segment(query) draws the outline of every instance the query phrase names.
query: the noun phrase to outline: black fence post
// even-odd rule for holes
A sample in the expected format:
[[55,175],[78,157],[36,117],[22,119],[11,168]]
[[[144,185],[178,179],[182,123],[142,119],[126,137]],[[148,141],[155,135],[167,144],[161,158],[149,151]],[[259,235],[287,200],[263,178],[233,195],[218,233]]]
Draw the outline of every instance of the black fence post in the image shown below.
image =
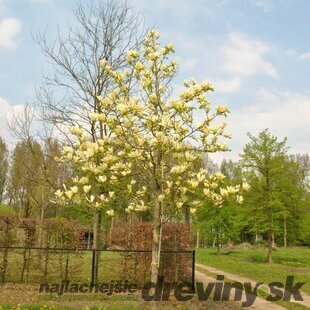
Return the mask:
[[97,257],[96,257],[97,255],[96,250],[92,250],[92,262],[91,279],[91,285],[95,285],[96,279],[96,273],[97,267],[96,265],[98,261],[97,262]]
[[195,292],[195,250],[193,250],[192,253],[192,290],[194,294]]

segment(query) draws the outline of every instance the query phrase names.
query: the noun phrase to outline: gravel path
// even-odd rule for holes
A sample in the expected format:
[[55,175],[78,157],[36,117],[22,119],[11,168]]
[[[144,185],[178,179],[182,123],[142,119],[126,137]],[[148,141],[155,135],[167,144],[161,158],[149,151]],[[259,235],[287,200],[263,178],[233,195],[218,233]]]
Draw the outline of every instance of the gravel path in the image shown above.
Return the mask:
[[[227,278],[231,280],[243,283],[247,282],[251,283],[252,288],[255,287],[256,283],[255,281],[248,279],[244,277],[226,272],[213,267],[202,264],[196,263],[196,267],[201,269],[212,273],[218,275],[223,275]],[[268,301],[261,297],[257,297],[253,305],[246,308],[253,309],[262,310],[266,309],[267,310],[276,309],[280,310],[285,308],[274,303]],[[214,282],[216,278],[197,270],[195,272],[196,282],[203,282],[205,287],[209,282]],[[309,308],[310,310],[310,296],[306,295],[307,294],[302,293],[303,301],[295,301],[292,296],[292,302],[295,302]],[[242,294],[242,301],[246,300],[245,295],[246,294]],[[267,287],[261,286],[260,285],[260,289],[267,290]],[[231,295],[230,300],[233,300],[234,295]]]

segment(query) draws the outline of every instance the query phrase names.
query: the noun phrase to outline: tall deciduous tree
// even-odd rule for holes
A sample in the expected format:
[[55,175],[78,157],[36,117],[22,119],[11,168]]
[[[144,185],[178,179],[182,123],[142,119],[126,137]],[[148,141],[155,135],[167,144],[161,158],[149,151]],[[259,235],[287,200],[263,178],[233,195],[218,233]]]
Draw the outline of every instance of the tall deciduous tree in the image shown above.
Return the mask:
[[[218,106],[212,109],[210,102],[206,98],[206,94],[214,90],[209,83],[197,83],[194,79],[184,82],[184,91],[175,99],[170,98],[170,83],[176,73],[176,62],[170,60],[170,55],[175,52],[172,44],[161,47],[158,41],[160,34],[153,29],[148,34],[144,42],[144,47],[141,53],[136,50],[130,50],[127,55],[128,69],[116,72],[105,59],[100,61],[101,69],[108,74],[118,86],[107,95],[98,96],[98,101],[102,112],[91,113],[89,116],[93,121],[106,129],[107,136],[92,143],[80,127],[73,127],[72,132],[79,138],[74,148],[64,149],[64,157],[81,165],[81,171],[92,176],[94,182],[107,183],[102,186],[96,185],[84,177],[76,179],[76,184],[64,192],[60,191],[56,194],[62,199],[74,199],[87,201],[92,208],[98,209],[115,196],[106,192],[111,185],[120,183],[124,176],[131,176],[135,166],[137,172],[148,176],[146,183],[132,185],[132,181],[126,184],[129,192],[133,193],[126,212],[151,210],[153,226],[152,257],[151,269],[152,281],[156,282],[158,277],[160,258],[162,225],[171,215],[181,211],[184,206],[189,207],[192,214],[202,203],[199,192],[219,208],[227,198],[236,195],[239,202],[243,198],[237,194],[243,189],[240,185],[221,188],[221,184],[225,176],[220,173],[209,174],[202,168],[197,172],[194,168],[194,162],[200,158],[201,153],[223,151],[228,149],[220,140],[231,136],[224,132],[226,124],[214,125],[213,123],[216,118],[227,115],[229,109],[225,106]],[[198,125],[194,119],[194,110],[204,116],[203,121]],[[110,209],[109,214],[115,213]]]
[[56,209],[51,200],[56,189],[63,184],[68,177],[69,171],[68,167],[62,166],[56,162],[55,157],[60,155],[62,147],[59,142],[52,137],[52,132],[48,126],[39,126],[41,131],[34,139],[35,129],[38,125],[34,109],[26,104],[21,114],[15,115],[8,125],[12,134],[19,140],[12,154],[12,163],[10,173],[9,196],[10,200],[19,210],[19,215],[27,217],[31,215],[37,216],[43,221],[47,211],[51,214],[55,214]]
[[[142,17],[131,8],[126,1],[101,0],[90,4],[80,1],[74,11],[73,21],[69,28],[68,33],[64,34],[59,32],[57,38],[53,41],[48,40],[45,34],[37,37],[37,41],[46,57],[49,63],[53,65],[54,71],[51,75],[45,76],[45,84],[37,92],[38,105],[42,119],[50,123],[63,133],[65,140],[71,139],[67,130],[69,126],[81,126],[94,142],[109,136],[107,129],[102,123],[95,122],[90,113],[101,113],[108,114],[112,112],[101,105],[98,99],[98,95],[108,95],[115,86],[113,80],[99,65],[101,59],[108,60],[113,70],[122,69],[127,65],[126,58],[126,52],[132,48],[138,48],[141,43],[144,31],[144,22]],[[100,221],[96,225],[100,228],[102,214],[100,210],[93,215]],[[98,246],[95,240],[94,247]]]
[[12,154],[12,166],[10,172],[9,197],[10,202],[18,211],[19,217],[27,217],[36,215],[34,208],[35,203],[38,192],[38,188],[42,179],[41,174],[38,168],[43,155],[41,147],[36,141],[31,141],[31,149],[26,142],[18,142]]
[[66,135],[68,126],[77,125],[83,127],[86,132],[92,136],[93,142],[107,133],[104,128],[94,122],[89,116],[90,112],[99,113],[106,112],[99,103],[98,96],[108,94],[113,87],[113,81],[99,65],[99,60],[104,59],[108,60],[113,70],[125,68],[126,64],[126,53],[129,49],[138,47],[142,40],[144,28],[142,17],[131,8],[126,1],[100,0],[90,4],[80,1],[73,11],[73,18],[67,33],[59,32],[55,40],[49,40],[45,33],[37,36],[36,40],[47,59],[54,69],[51,74],[45,76],[45,84],[37,91],[38,107],[44,120],[53,124]]
[[252,220],[255,221],[255,233],[268,233],[268,262],[272,264],[272,251],[275,239],[275,221],[279,219],[283,213],[283,206],[279,198],[279,180],[284,174],[283,163],[287,155],[286,139],[280,141],[266,129],[256,137],[248,133],[250,140],[244,148],[241,157],[241,164],[245,174],[251,186],[251,190],[248,195],[250,203],[252,207]]

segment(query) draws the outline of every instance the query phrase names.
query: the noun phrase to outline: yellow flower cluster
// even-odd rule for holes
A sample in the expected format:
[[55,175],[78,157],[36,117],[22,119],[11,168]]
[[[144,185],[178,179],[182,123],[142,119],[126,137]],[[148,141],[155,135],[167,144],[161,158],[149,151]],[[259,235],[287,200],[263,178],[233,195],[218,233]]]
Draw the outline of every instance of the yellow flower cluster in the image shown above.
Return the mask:
[[[169,98],[169,83],[176,73],[177,67],[176,62],[169,59],[175,49],[171,43],[161,48],[159,42],[160,35],[158,31],[150,30],[144,42],[143,51],[131,50],[127,53],[128,68],[123,71],[114,71],[105,59],[100,60],[99,65],[105,74],[111,78],[117,86],[106,95],[97,97],[100,110],[89,113],[89,118],[93,123],[105,128],[106,134],[93,143],[79,126],[71,128],[71,133],[78,138],[74,148],[68,147],[63,149],[62,160],[67,159],[79,165],[86,179],[75,179],[71,188],[55,192],[60,201],[70,200],[84,202],[97,208],[110,204],[115,198],[113,187],[122,184],[132,199],[125,211],[147,211],[152,205],[146,199],[147,190],[144,185],[140,188],[129,178],[134,166],[150,176],[152,182],[156,182],[161,190],[153,194],[152,201],[163,205],[169,205],[178,209],[185,205],[190,206],[190,211],[193,215],[202,202],[194,197],[203,186],[204,195],[218,206],[222,205],[225,199],[234,196],[238,202],[242,202],[241,192],[247,190],[248,185],[225,187],[219,187],[225,177],[219,173],[208,176],[204,168],[195,174],[192,168],[202,152],[226,151],[229,147],[220,140],[231,136],[225,132],[226,124],[213,125],[216,118],[226,116],[229,111],[226,105],[220,105],[212,109],[211,104],[206,98],[207,93],[212,92],[214,88],[207,82],[197,83],[194,78],[184,81],[184,89],[176,99]],[[200,115],[206,116],[201,124],[195,124],[193,114],[196,109]],[[114,209],[108,209],[106,214],[114,217]],[[132,96],[133,91],[136,97]]]

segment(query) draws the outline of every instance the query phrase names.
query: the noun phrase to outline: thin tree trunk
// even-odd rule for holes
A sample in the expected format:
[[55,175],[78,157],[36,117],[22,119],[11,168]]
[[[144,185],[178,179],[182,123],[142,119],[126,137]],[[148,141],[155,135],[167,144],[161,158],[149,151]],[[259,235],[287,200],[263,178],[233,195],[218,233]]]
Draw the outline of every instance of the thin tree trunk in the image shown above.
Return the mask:
[[196,240],[196,248],[199,249],[200,247],[200,238],[199,229],[197,229]]
[[100,234],[101,236],[102,230],[101,231],[102,216],[102,212],[100,211],[98,211],[98,224],[97,235],[97,239],[98,241]]
[[212,248],[215,248],[216,240],[216,236],[214,236],[212,246]]
[[109,245],[111,248],[112,244],[112,231],[114,227],[114,219],[115,218],[111,217],[111,223],[109,237]]
[[93,223],[93,244],[92,248],[95,249],[99,248],[98,247],[98,238],[99,222],[99,213],[97,210],[94,212]]
[[273,239],[272,234],[273,236],[273,231],[270,229],[268,236],[268,263],[271,264],[272,262],[272,252],[273,246],[272,248]]
[[[98,233],[99,227],[99,212],[97,209],[94,214],[93,223],[93,244],[92,248],[93,250],[97,250],[98,248],[98,241],[99,237]],[[98,252],[96,251],[94,263],[94,283],[92,284],[96,284],[98,281]]]
[[28,218],[30,215],[30,201],[28,198],[25,205],[24,216],[26,218]]
[[39,229],[38,243],[39,247],[42,247],[43,245],[43,230],[44,214],[44,206],[43,204],[41,210],[40,214]]
[[283,222],[284,226],[284,247],[287,247],[287,226],[286,215],[284,215],[284,224]]
[[153,233],[152,248],[152,252],[151,273],[151,281],[156,284],[158,277],[159,273],[160,245],[161,220],[160,218],[161,214],[161,203],[160,203],[156,201],[154,208],[153,217]]
[[276,248],[275,237],[274,232],[273,230],[271,235],[272,241],[271,239],[272,242],[272,248]]

